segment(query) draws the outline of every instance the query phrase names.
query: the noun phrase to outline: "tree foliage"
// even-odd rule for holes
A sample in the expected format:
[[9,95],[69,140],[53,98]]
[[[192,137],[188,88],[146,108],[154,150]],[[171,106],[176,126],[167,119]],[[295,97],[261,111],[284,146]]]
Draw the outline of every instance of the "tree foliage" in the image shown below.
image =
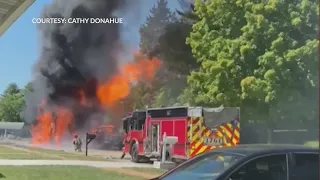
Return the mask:
[[13,122],[21,122],[20,113],[24,104],[24,96],[23,91],[19,89],[18,85],[14,83],[10,83],[4,92],[2,97],[0,101],[0,121]]
[[161,35],[159,39],[159,45],[157,51],[157,55],[163,60],[166,70],[176,74],[185,76],[189,74],[191,70],[198,68],[198,64],[193,57],[191,51],[191,47],[185,43],[186,39],[189,35],[192,29],[192,24],[179,19],[178,20],[167,25],[165,28],[164,34]]
[[153,105],[155,98],[156,89],[154,85],[156,84],[155,82],[151,81],[152,82],[141,81],[139,82],[137,82],[135,86],[131,89],[131,93],[129,99],[129,100],[131,103],[131,104],[132,109],[144,109],[146,106],[150,107]]
[[163,66],[162,70],[160,74],[161,80],[161,88],[157,91],[154,106],[158,107],[162,105],[171,106],[178,103],[177,98],[183,91],[186,86],[186,78],[189,73],[193,70],[197,69],[199,66],[193,57],[191,51],[191,47],[185,43],[186,38],[188,37],[191,31],[192,27],[191,23],[186,21],[180,17],[178,17],[177,21],[171,23],[166,26],[164,34],[159,38],[159,44],[157,48],[157,56],[160,57],[163,62]]
[[24,92],[25,93],[34,91],[33,90],[32,83],[30,82],[26,84],[23,90]]
[[[135,108],[143,108],[146,106],[157,106],[158,104],[165,105],[171,104],[172,92],[179,92],[175,94],[175,99],[181,93],[181,89],[184,88],[178,81],[186,82],[186,77],[189,73],[191,68],[195,66],[196,63],[191,53],[191,49],[189,45],[186,45],[185,41],[191,30],[191,24],[186,24],[179,20],[177,16],[168,8],[166,0],[159,0],[155,6],[150,11],[150,15],[140,29],[140,52],[141,52],[149,56],[160,58],[162,62],[162,68],[158,71],[156,80],[150,82],[140,82],[133,88],[129,99],[133,102]],[[169,95],[165,98],[164,94]]]
[[[163,63],[161,70],[157,74],[158,79],[156,80],[157,85],[156,92],[152,92],[154,100],[152,106],[169,105],[177,104],[177,98],[186,86],[186,78],[190,71],[198,68],[199,66],[192,54],[190,45],[186,44],[186,39],[189,35],[192,29],[192,23],[183,15],[178,16],[170,11],[170,10],[167,6],[167,2],[163,0],[160,0],[156,6],[151,9],[151,14],[147,19],[146,23],[140,28],[140,51],[148,55],[157,57],[161,59]],[[151,101],[147,101],[149,106]],[[185,6],[189,6],[186,3]]]
[[168,3],[167,0],[158,0],[156,5],[150,10],[150,16],[148,16],[145,23],[141,26],[140,31],[140,52],[141,52],[148,55],[153,55],[153,51],[154,51],[156,46],[158,46],[158,40],[160,36],[164,33],[164,28],[171,22],[175,19],[175,16],[168,7]]
[[19,93],[15,94],[9,94],[3,97],[0,102],[0,115],[1,121],[12,122],[21,122],[20,113],[24,104],[24,96],[22,93]]
[[188,88],[180,98],[184,101],[198,105],[223,106],[242,106],[242,119],[263,120],[271,123],[276,121],[287,120],[294,122],[309,119],[314,119],[317,105],[317,48],[319,44],[317,37],[318,26],[317,22],[319,13],[318,8],[318,1],[312,0],[281,0],[259,1],[242,0],[232,1],[210,0],[205,2],[195,0],[195,13],[199,20],[193,26],[193,30],[187,42],[191,46],[193,55],[201,65],[198,71],[192,72],[188,79]]
[[10,83],[6,89],[3,94],[4,96],[7,95],[12,94],[16,94],[20,92],[20,90],[17,84],[15,83]]

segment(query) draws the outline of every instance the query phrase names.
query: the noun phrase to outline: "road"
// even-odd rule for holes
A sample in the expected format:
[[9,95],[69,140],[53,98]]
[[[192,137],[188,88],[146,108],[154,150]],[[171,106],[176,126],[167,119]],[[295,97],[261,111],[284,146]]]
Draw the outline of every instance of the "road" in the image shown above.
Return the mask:
[[88,166],[102,168],[115,168],[134,167],[152,167],[152,165],[150,164],[141,164],[129,162],[106,161],[102,162],[98,161],[92,161],[72,160],[10,160],[0,159],[0,166],[19,166],[38,165],[69,165]]

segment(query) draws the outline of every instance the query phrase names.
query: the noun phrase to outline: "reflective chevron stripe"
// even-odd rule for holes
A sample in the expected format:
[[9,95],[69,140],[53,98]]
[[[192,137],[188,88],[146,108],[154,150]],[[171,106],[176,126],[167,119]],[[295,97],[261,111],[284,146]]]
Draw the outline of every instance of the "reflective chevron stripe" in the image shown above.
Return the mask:
[[[187,138],[189,141],[190,146],[189,147],[187,153],[188,151],[188,157],[192,157],[199,154],[210,150],[216,148],[229,146],[233,146],[239,143],[240,135],[239,131],[240,129],[240,123],[238,122],[234,129],[231,122],[222,125],[217,127],[217,131],[215,132],[206,127],[203,122],[203,118],[201,117],[189,117],[187,121]],[[221,146],[209,146],[205,144],[204,143],[204,137],[215,137],[224,139],[223,141],[223,145]]]

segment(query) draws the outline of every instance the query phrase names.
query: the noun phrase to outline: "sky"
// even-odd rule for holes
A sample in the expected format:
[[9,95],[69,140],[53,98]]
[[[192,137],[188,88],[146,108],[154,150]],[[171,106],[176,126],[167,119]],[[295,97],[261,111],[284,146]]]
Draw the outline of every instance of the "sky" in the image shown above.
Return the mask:
[[[45,5],[50,3],[52,0],[37,0],[30,8],[26,10],[24,14],[0,37],[0,52],[1,56],[0,77],[0,93],[2,93],[8,85],[10,83],[17,83],[20,88],[23,88],[26,84],[32,80],[32,68],[38,59],[41,45],[39,40],[38,35],[36,24],[33,24],[31,20],[39,16],[42,10]],[[138,47],[139,41],[139,30],[140,24],[142,24],[147,16],[149,15],[149,11],[157,0],[147,0],[144,4],[139,7],[141,9],[140,14],[134,17],[134,19],[130,19],[135,25],[130,27],[126,30],[125,39],[129,44],[135,47]],[[176,0],[169,0],[169,7],[173,9],[178,8],[178,4]]]

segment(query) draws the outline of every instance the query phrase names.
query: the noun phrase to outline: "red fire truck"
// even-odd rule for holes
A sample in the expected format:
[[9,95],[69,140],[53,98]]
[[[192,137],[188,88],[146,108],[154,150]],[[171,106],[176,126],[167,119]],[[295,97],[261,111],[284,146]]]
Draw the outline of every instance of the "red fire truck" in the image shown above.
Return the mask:
[[123,128],[125,132],[123,153],[131,155],[133,162],[138,162],[142,159],[159,159],[162,155],[162,143],[163,135],[170,136],[174,136],[178,139],[176,143],[166,147],[165,159],[170,161],[185,160],[198,154],[216,148],[227,146],[233,146],[239,143],[240,133],[239,135],[240,121],[240,108],[236,107],[223,107],[215,108],[193,107],[167,107],[163,108],[156,108],[144,110],[139,110],[135,111],[123,120]]

